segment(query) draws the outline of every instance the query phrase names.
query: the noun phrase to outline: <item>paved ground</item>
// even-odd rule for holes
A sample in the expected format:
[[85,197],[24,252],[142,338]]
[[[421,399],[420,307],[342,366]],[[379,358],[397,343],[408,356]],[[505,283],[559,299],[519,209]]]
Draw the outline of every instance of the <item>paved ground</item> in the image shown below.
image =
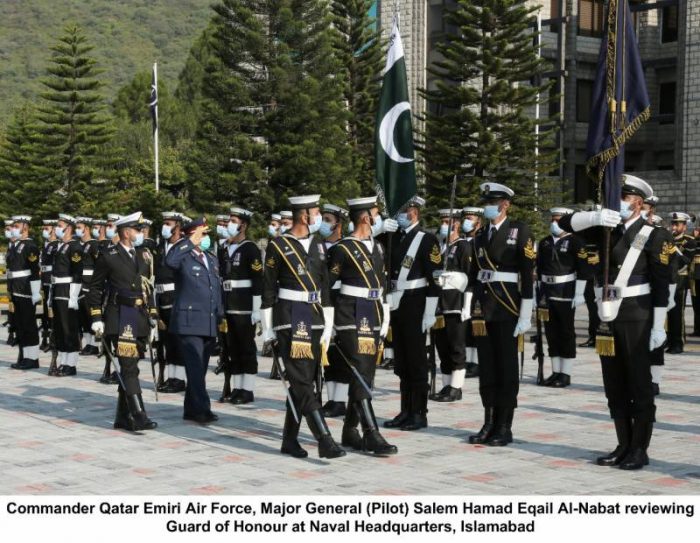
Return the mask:
[[[399,447],[399,456],[379,460],[353,452],[336,461],[319,460],[306,425],[302,426],[302,443],[311,453],[307,460],[296,460],[278,454],[283,416],[283,397],[280,382],[267,379],[271,360],[262,358],[257,401],[253,406],[213,405],[221,420],[206,428],[182,421],[182,395],[162,395],[156,405],[147,362],[141,363],[148,414],[160,423],[158,430],[139,436],[112,429],[116,388],[98,384],[103,362],[93,357],[82,358],[77,377],[57,379],[46,376],[47,356],[41,360],[42,369],[24,373],[9,369],[17,351],[4,344],[4,328],[0,336],[0,494],[545,494],[700,494],[700,338],[692,338],[685,355],[667,356],[667,370],[658,403],[658,419],[651,448],[651,466],[634,474],[592,464],[594,457],[614,446],[614,430],[607,413],[598,361],[592,349],[580,349],[572,387],[561,391],[533,386],[536,365],[527,346],[525,375],[514,425],[515,442],[506,449],[467,445],[465,437],[480,427],[482,413],[475,379],[465,382],[463,401],[452,404],[430,404],[429,429],[414,434],[387,430],[384,435]],[[376,411],[381,419],[395,415],[399,401],[397,378],[390,372],[378,369]],[[218,398],[223,379],[209,372],[208,385],[212,398]],[[341,420],[330,421],[333,434],[340,438]],[[582,335],[585,321],[576,322]]]

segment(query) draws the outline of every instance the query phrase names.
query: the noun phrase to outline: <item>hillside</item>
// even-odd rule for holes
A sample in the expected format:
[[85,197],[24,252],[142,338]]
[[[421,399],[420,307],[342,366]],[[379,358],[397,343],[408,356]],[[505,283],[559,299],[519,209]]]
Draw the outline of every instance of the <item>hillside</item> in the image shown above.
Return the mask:
[[50,47],[68,23],[76,23],[83,28],[95,49],[92,53],[104,71],[102,77],[106,85],[102,92],[111,102],[120,86],[130,81],[136,72],[149,70],[154,60],[159,62],[159,78],[166,81],[173,91],[177,76],[185,61],[191,44],[205,27],[213,13],[209,7],[215,0],[0,0],[0,124],[4,124],[14,106],[24,100],[33,100],[41,89],[40,78],[44,76]]

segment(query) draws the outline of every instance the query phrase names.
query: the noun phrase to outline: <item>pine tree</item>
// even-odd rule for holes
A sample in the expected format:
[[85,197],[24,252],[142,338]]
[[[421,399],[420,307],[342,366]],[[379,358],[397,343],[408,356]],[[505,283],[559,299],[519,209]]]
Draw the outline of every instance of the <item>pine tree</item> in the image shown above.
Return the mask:
[[332,2],[333,22],[338,34],[336,45],[337,56],[345,71],[345,86],[344,93],[350,115],[348,126],[348,135],[352,153],[352,172],[363,194],[374,192],[375,186],[374,132],[378,98],[380,93],[381,74],[383,67],[383,57],[377,21],[369,12],[375,0],[335,0]]
[[[430,203],[436,207],[447,207],[453,174],[460,173],[458,203],[476,203],[479,184],[488,181],[504,183],[516,192],[514,214],[534,224],[539,217],[539,210],[545,209],[560,196],[556,182],[548,175],[556,169],[558,157],[553,148],[554,128],[544,128],[552,119],[540,119],[540,135],[536,137],[534,107],[538,99],[544,104],[548,98],[548,85],[537,84],[548,65],[538,56],[533,41],[534,14],[538,8],[525,0],[455,0],[456,7],[445,14],[448,28],[452,29],[437,46],[441,57],[429,71],[436,78],[435,87],[422,91],[428,102],[422,152],[427,182],[427,192]],[[536,179],[540,187],[536,194],[534,188]],[[539,146],[539,157],[534,153]]]
[[106,109],[106,104],[99,91],[102,85],[97,77],[100,72],[97,68],[95,59],[88,55],[94,48],[88,44],[86,36],[76,25],[65,28],[64,34],[53,47],[47,77],[41,81],[47,90],[41,94],[42,102],[39,109],[37,130],[38,134],[37,147],[42,156],[42,181],[44,197],[40,209],[42,213],[56,213],[60,211],[91,213],[99,201],[111,187],[109,181],[102,185],[91,183],[93,179],[104,176],[111,164],[111,158],[104,151],[112,133],[111,120]]

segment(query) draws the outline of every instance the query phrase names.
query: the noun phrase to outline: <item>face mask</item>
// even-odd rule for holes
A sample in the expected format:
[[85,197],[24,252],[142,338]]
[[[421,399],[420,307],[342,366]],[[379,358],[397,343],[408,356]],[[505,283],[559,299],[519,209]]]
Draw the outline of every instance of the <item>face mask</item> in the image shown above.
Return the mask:
[[353,233],[354,231],[354,223],[351,221],[349,221],[347,229],[348,229],[348,233]]
[[95,238],[99,238],[100,234],[100,229],[98,228],[93,228],[92,231],[92,236]]
[[495,219],[500,214],[498,205],[488,205],[484,207],[484,217],[489,220]]
[[641,212],[641,216],[644,221],[648,220],[648,211],[646,210],[642,210]]
[[471,232],[474,228],[474,222],[470,219],[464,219],[462,223],[462,232],[467,233]]
[[63,227],[56,227],[55,230],[55,234],[57,238],[62,239],[64,236],[65,232]]
[[323,222],[320,214],[314,217],[314,222],[308,225],[310,235],[311,234],[313,234],[319,231]]
[[207,235],[202,238],[200,242],[199,246],[202,251],[206,251],[210,248],[211,244],[211,240],[209,236]]
[[165,240],[170,239],[172,236],[172,227],[168,225],[164,224],[163,223],[161,231],[161,235]]
[[554,236],[558,236],[563,233],[563,230],[559,227],[558,222],[555,221],[550,223],[550,233]]
[[620,215],[623,220],[625,220],[629,219],[632,215],[632,211],[630,207],[630,203],[626,201],[622,200],[620,204]]
[[408,228],[411,224],[411,222],[409,221],[407,213],[400,213],[397,218],[397,222],[400,228],[404,230]]
[[75,232],[76,237],[81,238],[83,237],[84,233],[84,229],[82,228],[77,228]]
[[289,227],[285,225],[281,225],[279,229],[280,234],[283,234],[289,230]]
[[272,225],[268,225],[268,230],[267,230],[269,238],[270,237],[276,237],[277,235],[277,229]]
[[382,216],[378,215],[373,217],[373,223],[371,229],[372,235],[373,237],[379,235],[382,231],[383,221]]
[[110,239],[115,237],[116,233],[116,232],[115,228],[111,227],[108,227],[106,230],[106,237]]
[[236,237],[239,233],[240,226],[238,223],[230,222],[229,222],[227,226],[227,237]]
[[50,231],[46,230],[43,230],[42,233],[42,238],[48,240],[50,237]]
[[222,225],[217,225],[216,229],[217,235],[218,237],[223,239],[228,237],[227,227]]
[[441,224],[439,231],[439,236],[442,238],[446,238],[448,234],[448,226],[450,225],[445,224]]
[[142,245],[144,241],[144,233],[142,232],[138,232],[132,242],[132,243],[134,247],[138,247]]
[[11,230],[5,230],[5,237],[8,239],[12,239],[12,235],[10,231]]
[[335,227],[336,226],[332,224],[325,221],[323,221],[319,229],[319,233],[323,238],[327,238],[331,236]]

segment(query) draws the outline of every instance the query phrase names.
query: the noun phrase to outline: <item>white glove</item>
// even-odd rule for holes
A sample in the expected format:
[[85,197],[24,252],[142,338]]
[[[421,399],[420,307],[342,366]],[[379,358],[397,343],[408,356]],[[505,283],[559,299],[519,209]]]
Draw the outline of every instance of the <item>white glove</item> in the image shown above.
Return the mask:
[[451,271],[449,272],[444,272],[438,277],[437,282],[444,290],[445,287],[458,290],[463,293],[467,287],[468,279],[466,274],[462,272]]
[[395,232],[399,229],[398,222],[394,219],[388,218],[383,220],[381,229],[379,230],[378,234],[391,232]]
[[79,308],[79,304],[78,300],[82,287],[82,285],[78,283],[71,283],[69,288],[70,288],[69,294],[68,307],[69,309],[78,310]]
[[104,322],[100,321],[92,322],[91,329],[96,337],[101,337],[104,333]]
[[666,340],[667,336],[664,326],[666,318],[667,308],[665,307],[654,307],[654,313],[653,324],[650,335],[649,346],[650,352],[662,346]]
[[422,321],[422,332],[424,333],[428,331],[435,324],[436,320],[436,313],[438,301],[438,297],[426,297],[426,303]]
[[572,301],[572,308],[575,308],[585,303],[585,296],[584,296],[586,285],[586,280],[576,280],[574,297]]
[[276,334],[273,328],[273,316],[272,314],[273,310],[270,306],[270,308],[262,309],[261,312],[262,338],[263,343],[267,343],[272,342],[276,340]]
[[580,231],[594,226],[615,227],[621,222],[621,217],[619,212],[606,208],[600,210],[584,212],[578,212],[572,215],[571,220],[571,226],[574,231]]
[[333,335],[334,323],[334,313],[335,311],[333,307],[323,307],[324,327],[322,335],[320,341],[326,350],[327,350],[330,345],[331,339]]
[[261,315],[260,311],[261,303],[261,296],[253,296],[252,306],[251,321],[252,324],[256,324],[261,321]]
[[41,280],[31,281],[30,283],[32,304],[35,305],[41,302],[42,298],[41,289]]
[[668,312],[676,306],[675,299],[675,295],[677,288],[677,284],[670,284],[669,287],[669,296],[667,310]]
[[531,319],[533,307],[533,299],[522,299],[520,305],[519,318],[514,331],[513,338],[525,333],[532,327]]
[[382,324],[380,330],[380,336],[383,340],[387,336],[390,324],[390,306],[387,302],[382,304],[383,314],[383,319]]
[[461,321],[464,322],[471,319],[471,306],[473,294],[472,292],[466,292],[464,298],[463,306],[461,310]]

